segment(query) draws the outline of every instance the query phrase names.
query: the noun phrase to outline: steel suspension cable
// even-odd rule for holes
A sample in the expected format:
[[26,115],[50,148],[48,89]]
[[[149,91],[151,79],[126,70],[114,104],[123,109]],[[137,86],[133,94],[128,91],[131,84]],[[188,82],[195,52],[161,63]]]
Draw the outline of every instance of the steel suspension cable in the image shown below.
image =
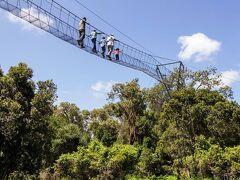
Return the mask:
[[142,45],[126,34],[121,31],[116,27],[114,26],[110,23],[97,14],[85,5],[78,0],[74,0],[75,2],[81,6],[86,9],[97,17],[101,20],[106,24],[111,27],[124,36],[131,41],[145,50],[151,53],[151,54],[155,54],[153,52]]

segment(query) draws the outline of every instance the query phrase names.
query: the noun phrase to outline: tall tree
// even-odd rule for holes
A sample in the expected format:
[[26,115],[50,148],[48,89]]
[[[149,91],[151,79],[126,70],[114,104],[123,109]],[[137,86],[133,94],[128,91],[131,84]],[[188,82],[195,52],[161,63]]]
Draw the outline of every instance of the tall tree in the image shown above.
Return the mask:
[[57,108],[54,113],[57,116],[61,117],[65,119],[70,123],[72,123],[78,125],[81,130],[83,130],[85,125],[84,124],[83,116],[79,108],[74,104],[73,104],[66,102],[62,102]]
[[136,132],[137,132],[136,126],[136,122],[143,114],[146,107],[144,100],[144,94],[141,90],[137,80],[134,80],[126,84],[117,84],[113,86],[112,90],[109,94],[109,98],[113,100],[120,100],[113,106],[115,106],[115,110],[118,111],[118,114],[123,117],[122,119],[127,122],[129,134],[129,143],[132,144],[137,140]]
[[43,165],[50,149],[51,135],[51,130],[48,123],[48,118],[53,112],[56,88],[52,81],[42,81],[35,84],[32,79],[33,72],[26,64],[20,63],[19,65],[10,68],[8,74],[0,76],[0,155],[0,179],[4,179],[11,173],[14,171],[21,171],[29,173],[33,173]]
[[240,137],[239,134],[239,107],[234,103],[230,101],[217,91],[212,91],[208,89],[201,89],[197,90],[192,88],[188,88],[174,93],[171,100],[164,105],[159,122],[155,129],[160,137],[159,143],[168,154],[174,158],[180,158],[195,152],[194,151],[194,147],[195,141],[198,136],[203,135],[207,138],[210,138],[223,146],[238,145]]

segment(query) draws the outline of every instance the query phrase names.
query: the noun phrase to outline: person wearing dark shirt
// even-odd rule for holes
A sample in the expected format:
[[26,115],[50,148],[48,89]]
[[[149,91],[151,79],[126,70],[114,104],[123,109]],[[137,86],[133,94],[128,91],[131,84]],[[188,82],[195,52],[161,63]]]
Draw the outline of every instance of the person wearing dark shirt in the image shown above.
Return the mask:
[[116,48],[114,52],[116,60],[119,60],[119,56],[121,51],[120,50],[119,48]]
[[101,52],[103,58],[105,58],[106,46],[106,40],[104,36],[103,36],[99,43],[102,51]]

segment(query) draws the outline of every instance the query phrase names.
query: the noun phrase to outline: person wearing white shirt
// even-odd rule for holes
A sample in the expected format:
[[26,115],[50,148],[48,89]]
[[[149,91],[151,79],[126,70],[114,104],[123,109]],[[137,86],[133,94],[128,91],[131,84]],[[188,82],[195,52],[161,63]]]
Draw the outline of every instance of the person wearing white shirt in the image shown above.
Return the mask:
[[111,55],[114,47],[114,44],[115,38],[113,34],[111,34],[107,39],[107,49],[108,51],[107,56],[110,60],[111,59]]
[[90,37],[91,35],[91,40],[93,44],[92,52],[96,53],[97,52],[96,48],[97,34],[103,34],[101,33],[97,33],[97,32],[95,29],[91,32]]

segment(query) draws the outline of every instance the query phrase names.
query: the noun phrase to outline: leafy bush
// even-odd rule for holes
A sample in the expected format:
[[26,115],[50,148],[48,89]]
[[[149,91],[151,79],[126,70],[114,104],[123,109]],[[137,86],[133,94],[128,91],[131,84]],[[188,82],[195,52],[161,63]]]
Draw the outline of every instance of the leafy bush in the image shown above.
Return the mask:
[[91,178],[97,178],[124,177],[126,173],[130,173],[134,170],[134,166],[136,162],[137,158],[137,149],[131,145],[115,144],[111,147],[106,147],[96,139],[89,144],[87,148],[79,147],[78,151],[74,153],[70,154],[62,155],[57,161],[55,166],[55,170],[61,174],[61,175],[66,176],[70,175],[75,178],[82,178],[86,177]]

